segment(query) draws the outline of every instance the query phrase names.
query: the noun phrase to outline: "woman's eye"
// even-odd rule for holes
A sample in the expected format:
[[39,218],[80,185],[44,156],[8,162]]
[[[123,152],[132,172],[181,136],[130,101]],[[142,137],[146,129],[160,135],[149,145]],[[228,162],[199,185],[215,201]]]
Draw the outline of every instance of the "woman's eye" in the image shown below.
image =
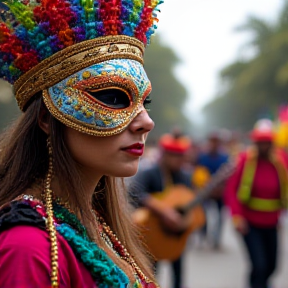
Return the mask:
[[144,108],[148,111],[150,111],[150,109],[149,108],[152,101],[152,99],[148,96],[144,101],[143,106],[144,104]]
[[122,108],[126,108],[130,106],[130,100],[128,96],[124,91],[117,89],[106,89],[108,90],[95,91],[87,91],[90,95],[107,106],[112,108],[116,108],[118,109]]

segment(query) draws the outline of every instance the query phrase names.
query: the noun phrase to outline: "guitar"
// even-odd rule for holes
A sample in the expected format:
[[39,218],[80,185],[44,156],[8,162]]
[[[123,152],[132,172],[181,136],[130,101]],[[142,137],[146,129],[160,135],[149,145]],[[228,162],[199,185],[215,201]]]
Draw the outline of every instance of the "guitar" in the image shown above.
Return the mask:
[[153,193],[153,197],[161,198],[161,203],[166,205],[168,207],[176,209],[183,217],[188,217],[188,224],[187,230],[175,233],[166,228],[159,218],[147,208],[140,208],[136,209],[132,216],[134,222],[139,227],[144,239],[143,240],[151,254],[155,257],[156,260],[168,260],[172,261],[178,259],[182,253],[186,245],[187,240],[190,234],[204,225],[206,220],[204,211],[200,204],[212,193],[214,189],[229,177],[235,170],[235,165],[231,163],[227,163],[220,168],[205,187],[196,193],[193,193],[190,189],[183,185],[176,185],[169,187],[164,191],[160,193]]

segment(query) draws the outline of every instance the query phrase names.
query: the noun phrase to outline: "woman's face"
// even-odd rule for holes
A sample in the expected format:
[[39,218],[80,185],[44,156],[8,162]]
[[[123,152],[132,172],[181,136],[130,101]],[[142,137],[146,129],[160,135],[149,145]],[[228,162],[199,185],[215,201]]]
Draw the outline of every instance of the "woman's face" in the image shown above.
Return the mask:
[[84,171],[100,176],[104,175],[118,177],[127,177],[132,176],[137,172],[139,159],[143,153],[145,141],[150,130],[154,128],[154,123],[148,114],[146,110],[144,110],[136,116],[124,131],[119,134],[112,136],[100,137],[88,135],[67,127],[65,133],[65,139],[71,155]]

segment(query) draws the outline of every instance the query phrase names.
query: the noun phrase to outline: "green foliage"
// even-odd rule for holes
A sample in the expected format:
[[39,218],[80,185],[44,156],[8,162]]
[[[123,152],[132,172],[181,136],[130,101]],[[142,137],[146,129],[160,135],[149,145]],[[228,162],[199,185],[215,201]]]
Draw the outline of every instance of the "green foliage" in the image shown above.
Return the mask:
[[207,119],[207,123],[212,123],[217,127],[224,127],[232,129],[238,129],[249,130],[258,119],[262,117],[273,117],[275,114],[279,105],[287,103],[288,85],[288,60],[287,56],[288,46],[288,3],[286,0],[276,23],[272,24],[260,19],[254,17],[250,17],[247,22],[237,30],[248,31],[254,36],[247,48],[252,48],[254,52],[254,56],[248,60],[239,60],[226,67],[221,71],[222,89],[218,96],[203,109]]
[[147,48],[145,56],[145,69],[152,84],[152,92],[151,94],[152,102],[150,106],[151,111],[149,113],[155,124],[155,129],[150,133],[149,140],[155,140],[163,133],[170,132],[173,126],[178,126],[182,129],[188,131],[191,124],[183,114],[182,109],[187,97],[187,92],[185,88],[175,77],[173,70],[175,66],[179,63],[179,60],[172,49],[162,44],[159,38],[155,37],[152,40],[152,44]]

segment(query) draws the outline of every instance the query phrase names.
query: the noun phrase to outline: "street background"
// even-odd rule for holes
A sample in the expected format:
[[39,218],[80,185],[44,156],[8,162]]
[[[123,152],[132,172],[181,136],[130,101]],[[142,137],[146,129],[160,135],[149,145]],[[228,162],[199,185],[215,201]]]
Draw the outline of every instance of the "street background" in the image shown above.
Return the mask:
[[[195,234],[190,238],[184,253],[184,288],[242,288],[247,286],[245,282],[245,275],[248,268],[247,264],[245,251],[240,238],[234,230],[230,221],[231,218],[226,214],[224,225],[222,248],[218,250],[213,250],[203,244],[203,248],[198,242]],[[281,232],[280,244],[281,248],[279,252],[279,268],[273,278],[274,288],[288,288],[288,213],[283,215],[280,228]],[[172,288],[171,283],[170,264],[163,261],[160,265],[160,272],[158,277],[161,288]],[[214,217],[212,212],[209,217]]]

